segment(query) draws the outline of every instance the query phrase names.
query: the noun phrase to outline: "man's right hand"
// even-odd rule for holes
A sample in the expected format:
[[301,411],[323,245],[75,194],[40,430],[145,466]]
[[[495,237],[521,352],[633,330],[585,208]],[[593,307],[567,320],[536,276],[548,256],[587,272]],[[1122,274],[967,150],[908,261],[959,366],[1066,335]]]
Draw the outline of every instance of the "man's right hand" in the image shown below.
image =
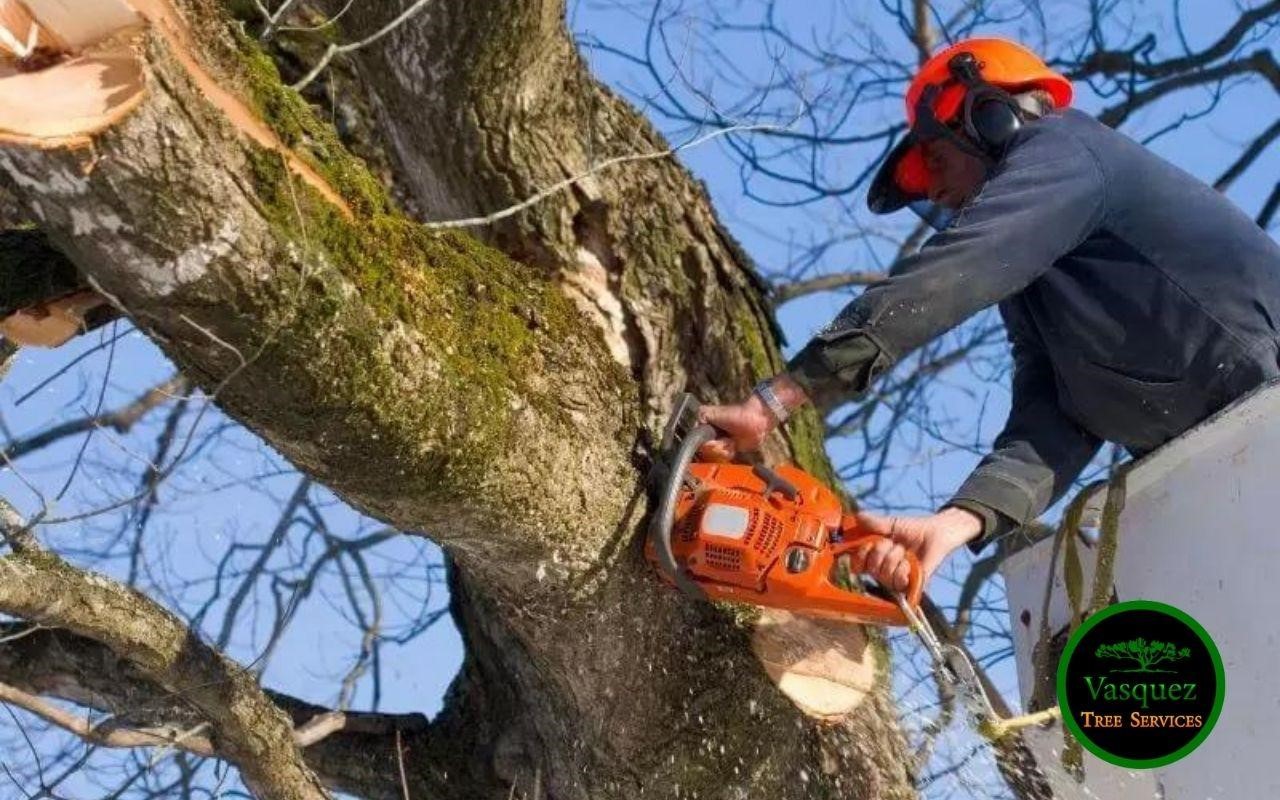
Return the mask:
[[777,420],[759,397],[753,394],[746,401],[732,405],[712,405],[702,406],[699,413],[699,421],[711,425],[726,435],[704,444],[698,451],[698,459],[710,461],[730,461],[735,455],[757,450],[766,437],[777,425]]

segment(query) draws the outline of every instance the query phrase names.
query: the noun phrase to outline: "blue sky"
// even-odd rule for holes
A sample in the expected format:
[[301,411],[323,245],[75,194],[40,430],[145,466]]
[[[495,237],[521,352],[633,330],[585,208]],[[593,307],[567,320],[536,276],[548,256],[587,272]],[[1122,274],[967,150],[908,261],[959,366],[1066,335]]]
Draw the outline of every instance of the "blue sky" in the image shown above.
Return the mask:
[[[261,543],[299,481],[268,447],[209,408],[190,440],[207,444],[162,490],[166,504],[148,533],[139,581],[154,596],[190,614],[209,602],[202,631],[215,637],[226,596],[213,600],[209,577],[230,543]],[[83,338],[56,352],[25,351],[0,387],[0,411],[8,435],[19,436],[100,407],[114,409],[173,371],[141,334],[127,333],[111,346],[101,347],[119,327]],[[681,160],[706,184],[724,221],[766,271],[793,256],[792,242],[870,227],[891,235],[905,230],[913,221],[903,216],[877,221],[858,211],[861,195],[788,208],[764,205],[743,196],[739,158],[724,142],[715,142],[681,153]],[[69,484],[80,442],[66,442],[0,476],[0,493],[28,512],[50,499],[67,486],[64,496],[53,503],[53,516],[66,516],[135,490],[140,462],[154,445],[160,421],[151,418],[128,435],[96,434]],[[295,606],[291,628],[266,662],[265,684],[319,703],[332,703],[361,643],[351,609],[370,606],[367,596],[353,603],[333,576]],[[462,657],[461,642],[446,618],[406,644],[382,642],[378,685],[367,675],[360,681],[353,705],[392,711],[436,712]],[[1273,90],[1257,85],[1231,88],[1211,113],[1153,141],[1152,148],[1202,179],[1215,179],[1248,140],[1272,122],[1279,111]],[[384,588],[384,631],[388,637],[445,607],[445,587],[429,580],[438,571],[439,553],[423,540],[397,537],[368,551],[368,567]],[[922,434],[908,437],[893,451],[883,501],[902,508],[929,508],[959,483],[981,454],[972,449],[939,446]],[[911,47],[877,2],[810,1],[782,5],[785,22],[800,40],[833,42],[853,53],[870,41],[910,59]],[[961,369],[948,376],[929,397],[934,418],[948,418],[976,442],[990,442],[1007,412],[1006,375]],[[635,54],[643,49],[645,3],[571,2],[575,34]],[[93,564],[120,577],[131,567],[119,546],[119,518],[52,525],[43,533],[62,550],[115,547],[114,557]],[[850,298],[835,292],[786,304],[778,315],[793,353]],[[594,47],[586,53],[597,74],[640,106],[654,90],[652,77],[628,60]],[[724,59],[748,79],[767,79],[777,74],[757,33],[717,34]],[[271,593],[260,587],[251,595],[261,611],[243,616],[229,650],[245,663],[260,659],[270,634]],[[1208,92],[1197,89],[1136,115],[1124,130],[1143,139],[1184,114],[1199,112],[1211,102]],[[1224,1],[1182,2],[1182,34],[1193,50],[1216,38],[1227,23]],[[1280,148],[1272,148],[1228,195],[1254,214],[1280,175]],[[716,81],[695,51],[697,27],[678,22],[672,39],[691,49],[676,56],[684,79],[719,96],[733,97],[733,86]],[[820,270],[875,269],[889,256],[889,245],[873,238],[833,248]],[[1134,18],[1116,17],[1111,26],[1156,31],[1171,53],[1179,33],[1168,17],[1169,2],[1138,2]],[[823,173],[836,183],[867,168],[879,147],[834,148],[823,154]],[[353,538],[379,530],[317,488],[313,491],[335,533]],[[855,107],[845,130],[871,130],[895,122],[902,109],[895,96]],[[1045,3],[1059,36],[1080,26],[1082,2]],[[759,4],[741,1],[713,4],[728,21],[751,22]],[[1032,17],[993,30],[1038,42],[1044,29]],[[98,351],[20,403],[19,398],[77,356],[99,347]],[[304,558],[304,543],[288,534],[273,564]],[[653,113],[655,124],[678,143],[694,131]],[[846,439],[830,448],[837,464],[857,455],[858,442]],[[1107,102],[1080,84],[1078,106],[1094,112]],[[686,3],[688,13],[705,18],[712,4]],[[1002,687],[1015,686],[1007,668],[996,671]],[[821,97],[822,75],[808,88]],[[787,200],[786,189],[770,196]]]

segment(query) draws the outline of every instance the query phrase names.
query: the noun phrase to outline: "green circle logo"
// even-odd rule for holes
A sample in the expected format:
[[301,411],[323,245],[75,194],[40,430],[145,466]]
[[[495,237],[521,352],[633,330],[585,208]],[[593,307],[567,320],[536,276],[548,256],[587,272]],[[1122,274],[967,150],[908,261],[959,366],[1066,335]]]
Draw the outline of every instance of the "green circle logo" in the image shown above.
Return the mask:
[[1194,618],[1176,607],[1154,601],[1136,600],[1114,604],[1085,619],[1068,641],[1057,669],[1057,695],[1064,723],[1082,745],[1104,761],[1127,768],[1154,768],[1177,761],[1192,752],[1209,734],[1219,715],[1225,698],[1225,675],[1221,657],[1209,634]]

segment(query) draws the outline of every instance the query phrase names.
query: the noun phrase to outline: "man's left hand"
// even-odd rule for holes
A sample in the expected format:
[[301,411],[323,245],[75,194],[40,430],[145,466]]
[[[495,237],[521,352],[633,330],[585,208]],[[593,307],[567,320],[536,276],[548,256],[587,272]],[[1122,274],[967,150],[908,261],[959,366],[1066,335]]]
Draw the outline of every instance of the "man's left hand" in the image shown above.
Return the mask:
[[909,551],[915,554],[920,563],[925,583],[948,556],[955,550],[980,535],[983,523],[976,513],[956,507],[949,507],[933,515],[922,517],[886,516],[865,512],[858,513],[859,529],[864,532],[881,534],[884,538],[869,549],[853,556],[850,567],[854,572],[870,574],[884,587],[902,592],[908,587],[909,565],[905,554]]

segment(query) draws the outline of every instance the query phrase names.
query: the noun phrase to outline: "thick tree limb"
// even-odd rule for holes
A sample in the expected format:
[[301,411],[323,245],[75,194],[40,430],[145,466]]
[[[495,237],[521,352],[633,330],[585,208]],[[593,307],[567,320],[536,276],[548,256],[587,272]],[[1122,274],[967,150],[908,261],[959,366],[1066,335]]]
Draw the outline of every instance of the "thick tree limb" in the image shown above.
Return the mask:
[[[168,745],[171,732],[189,732],[205,722],[203,714],[181,696],[163,690],[132,663],[96,641],[62,630],[33,630],[25,623],[0,624],[0,680],[28,698],[55,697],[111,716],[111,729],[97,732],[99,738],[122,729],[130,734],[129,741],[115,740],[117,746],[150,747]],[[306,761],[327,786],[368,798],[399,798],[400,790],[394,771],[394,740],[397,730],[413,759],[408,773],[414,796],[465,797],[464,788],[431,778],[435,775],[464,774],[467,761],[457,749],[443,745],[450,739],[465,739],[465,729],[430,724],[421,714],[388,714],[350,711],[338,712],[264,689],[265,696],[288,716],[294,740]],[[83,719],[71,715],[54,722],[80,736]],[[225,757],[206,735],[196,745],[210,744],[213,757]],[[471,726],[483,724],[473,717]],[[18,703],[29,708],[29,699]]]
[[304,763],[294,742],[288,718],[265,696],[252,675],[194,637],[181,621],[143,596],[105,578],[75,569],[48,553],[24,553],[0,557],[0,612],[43,625],[62,628],[102,643],[162,688],[179,696],[212,725],[219,753],[238,767],[246,783],[265,799],[312,800],[328,796],[313,773]]

